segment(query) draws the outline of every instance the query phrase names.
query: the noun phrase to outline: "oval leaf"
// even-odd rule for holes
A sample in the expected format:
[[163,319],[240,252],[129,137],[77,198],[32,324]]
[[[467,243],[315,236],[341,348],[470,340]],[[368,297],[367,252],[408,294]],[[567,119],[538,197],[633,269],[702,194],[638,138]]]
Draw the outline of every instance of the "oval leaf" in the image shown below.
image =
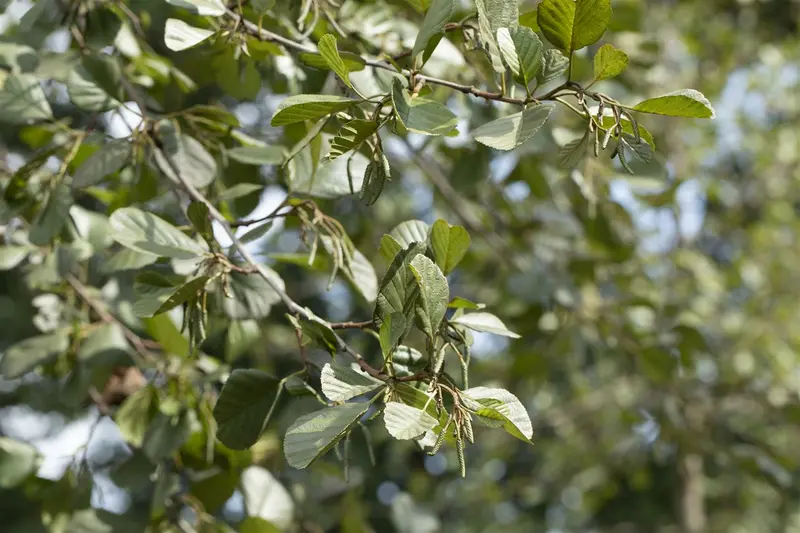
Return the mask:
[[691,89],[685,89],[666,94],[662,96],[646,100],[636,105],[633,109],[641,112],[671,116],[695,118],[706,118],[715,119],[715,113],[710,103],[703,94],[698,91]]
[[406,440],[415,439],[421,436],[426,432],[434,428],[439,423],[436,419],[425,411],[403,403],[397,402],[387,402],[384,411],[384,421],[386,428],[390,435],[399,440]]
[[465,314],[451,320],[452,323],[464,326],[475,331],[491,333],[513,338],[520,338],[520,335],[508,330],[502,321],[493,314],[484,312],[473,313]]
[[236,369],[229,376],[223,387],[214,409],[214,418],[217,423],[217,438],[229,448],[240,450],[248,448],[253,445],[264,431],[275,395],[266,393],[276,388],[277,381],[266,373],[256,369]]
[[326,363],[322,370],[320,379],[323,394],[330,400],[334,402],[343,402],[376,389],[384,385],[382,381],[376,379],[361,371],[356,370],[348,366],[341,365],[334,363]]
[[209,30],[192,26],[181,20],[170,18],[165,22],[165,44],[168,49],[175,51],[182,51],[197,45],[210,37],[214,32]]
[[531,105],[523,111],[483,124],[472,132],[473,137],[479,142],[487,146],[500,150],[511,150],[519,146],[532,137],[547,120],[553,108],[550,104]]
[[346,97],[327,95],[298,95],[286,98],[281,103],[271,121],[271,125],[277,127],[309,120],[315,120],[333,113],[348,108],[356,101]]
[[157,216],[134,208],[122,208],[115,211],[110,218],[110,224],[114,231],[112,236],[116,241],[130,249],[148,254],[179,259],[193,259],[205,253],[205,249],[197,242],[188,237],[175,227]]
[[568,55],[577,50],[597,42],[602,36],[610,23],[612,10],[610,0],[544,0],[538,7],[538,24],[542,32],[548,41]]
[[288,430],[284,442],[284,452],[288,462],[292,467],[300,469],[305,468],[335,445],[359,420],[366,412],[370,404],[365,403],[348,403],[319,410],[302,416],[293,423]]

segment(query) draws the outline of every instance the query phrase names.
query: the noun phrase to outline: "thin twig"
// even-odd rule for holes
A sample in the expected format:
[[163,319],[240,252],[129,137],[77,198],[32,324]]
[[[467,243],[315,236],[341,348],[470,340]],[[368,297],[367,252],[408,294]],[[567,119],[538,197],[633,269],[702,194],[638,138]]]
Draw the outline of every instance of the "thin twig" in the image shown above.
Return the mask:
[[374,326],[374,322],[370,320],[371,321],[355,322],[353,321],[347,322],[331,323],[329,324],[330,328],[335,330],[340,329],[366,329]]

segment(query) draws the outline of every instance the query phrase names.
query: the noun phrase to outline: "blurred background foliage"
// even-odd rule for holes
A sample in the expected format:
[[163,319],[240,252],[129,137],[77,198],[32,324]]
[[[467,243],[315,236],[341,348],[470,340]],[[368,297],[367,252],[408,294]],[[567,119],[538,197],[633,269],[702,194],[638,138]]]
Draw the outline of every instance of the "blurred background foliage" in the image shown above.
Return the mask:
[[[497,107],[459,93],[441,93],[463,121],[459,138],[392,137],[384,142],[395,175],[378,202],[369,208],[351,197],[319,203],[344,226],[358,248],[383,272],[377,249],[381,236],[403,220],[442,218],[470,229],[473,247],[451,281],[453,292],[486,304],[523,338],[508,341],[476,335],[472,381],[505,387],[522,399],[533,420],[535,446],[527,446],[502,432],[482,430],[467,455],[468,478],[460,479],[453,449],[429,458],[413,444],[393,442],[379,425],[371,432],[378,465],[371,466],[363,441],[354,438],[349,483],[333,453],[301,473],[286,466],[279,442],[287,426],[314,401],[290,396],[259,443],[248,453],[217,448],[213,464],[206,464],[203,427],[186,440],[173,468],[155,467],[125,444],[115,423],[63,386],[69,374],[56,364],[34,377],[0,382],[0,531],[142,531],[149,520],[153,531],[179,531],[193,522],[200,508],[240,531],[377,532],[654,532],[800,532],[800,375],[798,371],[800,266],[800,3],[796,0],[614,0],[612,26],[601,42],[578,55],[576,79],[589,79],[593,50],[611,41],[632,58],[627,72],[596,87],[625,103],[688,86],[701,90],[717,109],[715,122],[649,117],[646,124],[656,139],[657,158],[628,177],[614,161],[588,159],[575,171],[558,168],[557,150],[580,132],[577,119],[561,109],[537,137],[514,152],[500,154],[470,140],[464,132],[498,115]],[[252,42],[249,57],[234,58],[223,42],[175,54],[163,46],[164,20],[179,11],[163,1],[109,2],[137,14],[145,37],[114,42],[130,67],[126,75],[151,78],[150,95],[166,110],[216,102],[231,108],[247,135],[288,146],[306,132],[290,127],[284,132],[267,124],[282,94],[320,92],[333,79]],[[7,70],[24,62],[12,44],[31,46],[40,69],[56,80],[76,62],[74,37],[62,26],[56,1],[2,2],[0,57]],[[77,299],[43,268],[0,271],[0,349],[60,322]],[[293,330],[277,305],[270,316],[232,341],[227,322],[212,323],[204,352],[227,366],[260,368],[280,378],[300,368]],[[340,8],[326,0],[344,29],[375,49],[401,50],[414,40],[420,17],[405,0],[345,1]],[[326,292],[327,274],[278,263],[288,294],[330,320],[367,320],[373,310],[341,280]],[[240,218],[283,199],[282,171],[230,162],[222,179],[227,187],[248,182],[261,186],[230,204]],[[147,200],[169,215],[177,209],[157,186],[123,179],[108,197],[81,197],[79,204],[90,211]],[[425,68],[438,77],[482,84],[485,61],[459,47],[458,35]],[[0,127],[4,187],[42,143],[40,129]],[[117,113],[96,114],[78,110],[52,85],[54,113],[72,118],[71,128],[104,129],[114,137],[129,133]],[[262,255],[298,252],[297,229],[289,223],[259,243]],[[126,272],[101,291],[124,316],[133,277]],[[120,28],[88,9],[89,34],[101,41]],[[378,357],[377,342],[347,335],[366,357]],[[521,14],[534,9],[536,2],[522,2]],[[32,23],[27,9],[45,10]],[[227,531],[221,522],[201,531]],[[142,335],[161,340],[150,326]],[[281,33],[281,21],[264,22]]]

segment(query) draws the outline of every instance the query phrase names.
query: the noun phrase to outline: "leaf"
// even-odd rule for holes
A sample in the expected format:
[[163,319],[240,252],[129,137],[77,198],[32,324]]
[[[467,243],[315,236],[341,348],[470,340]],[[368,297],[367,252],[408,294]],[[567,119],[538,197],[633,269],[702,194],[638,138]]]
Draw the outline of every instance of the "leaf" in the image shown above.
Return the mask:
[[113,236],[116,241],[130,249],[148,254],[179,259],[193,259],[206,253],[204,248],[198,243],[167,222],[155,215],[135,208],[128,207],[115,210],[110,217],[110,224],[114,231]]
[[108,143],[104,145],[85,160],[73,175],[72,187],[77,188],[85,188],[100,182],[106,177],[118,171],[129,163],[131,156],[131,146],[129,141],[124,139],[120,139]]
[[451,226],[445,221],[440,219],[435,222],[431,229],[430,235],[431,245],[436,263],[445,275],[449,274],[453,271],[463,258],[469,248],[471,241],[470,237],[466,229],[460,226]]
[[594,72],[595,80],[602,80],[616,77],[624,71],[628,63],[628,56],[622,51],[609,44],[605,44],[599,49],[594,58]]
[[155,391],[151,386],[147,386],[134,393],[124,401],[114,417],[116,423],[124,440],[136,448],[140,448],[150,422],[157,412],[157,399]]
[[445,315],[449,299],[449,289],[447,281],[439,267],[425,255],[419,254],[411,261],[409,265],[419,288],[419,297],[417,301],[416,313],[422,324],[421,329],[426,332],[430,339],[434,338]]
[[282,533],[281,529],[269,522],[261,518],[255,517],[248,517],[239,524],[239,533]]
[[225,356],[227,361],[234,361],[254,345],[261,337],[261,329],[257,321],[253,320],[242,320],[244,321],[232,320],[227,331],[225,342]]
[[267,393],[276,388],[277,380],[264,372],[254,369],[235,369],[225,382],[213,411],[213,416],[217,423],[217,438],[229,448],[237,450],[247,449],[256,442],[264,431],[275,395]]
[[343,110],[353,105],[356,101],[346,97],[327,95],[296,95],[284,99],[279,105],[271,121],[271,125],[275,127],[283,126],[307,120],[315,120],[336,112]]
[[377,131],[378,124],[375,120],[356,119],[348,122],[343,125],[337,134],[330,142],[330,150],[325,159],[332,160],[337,158],[352,150],[356,149],[367,139]]
[[275,6],[276,0],[250,0],[249,5],[259,14],[264,14]]
[[374,378],[363,372],[344,365],[326,363],[322,370],[320,379],[323,394],[332,402],[343,402],[381,387],[385,385],[383,382]]
[[198,15],[213,16],[220,16],[225,14],[226,10],[224,3],[220,0],[167,0],[168,3],[174,6],[187,9]]
[[0,437],[0,489],[11,489],[21,484],[38,470],[41,461],[37,449],[26,443],[6,437]]
[[173,455],[186,441],[189,437],[191,432],[191,417],[193,412],[181,406],[176,413],[164,413],[166,402],[162,401],[159,411],[149,425],[145,434],[142,446],[142,451],[152,462],[157,463]]
[[[307,146],[294,158],[289,163],[289,184],[292,191],[320,198],[336,198],[349,195],[361,188],[363,176],[369,163],[369,159],[359,152],[353,152],[349,158],[337,158],[331,161],[325,160],[316,167],[316,160],[311,146]],[[324,134],[319,136],[319,153],[325,153],[329,148],[330,135]]]
[[349,267],[344,269],[345,274],[356,287],[367,302],[371,304],[375,302],[378,294],[378,283],[377,276],[373,267],[369,261],[360,251],[356,249],[353,254]]
[[709,101],[698,91],[691,89],[685,89],[683,90],[675,91],[662,96],[643,101],[636,105],[633,109],[640,112],[671,116],[695,118],[706,118],[715,119],[715,113]]
[[3,88],[0,92],[0,122],[15,124],[23,124],[38,121],[49,120],[53,118],[53,113],[45,94],[36,77],[28,74],[11,74],[6,77]]
[[[235,200],[254,193],[262,191],[265,187],[263,184],[247,183],[239,183],[219,193],[218,200],[227,202]],[[267,222],[266,226],[269,228],[271,224]]]
[[359,198],[365,201],[367,205],[371,205],[375,203],[379,197],[383,189],[385,182],[390,179],[390,169],[388,160],[384,154],[382,152],[376,156],[377,160],[372,160],[365,171]]
[[407,248],[413,243],[418,242],[427,243],[430,229],[427,223],[419,220],[409,220],[399,224],[389,233],[389,237],[395,240],[398,245],[403,249]]
[[97,112],[102,112],[111,110],[120,107],[121,103],[96,82],[91,74],[84,65],[79,65],[69,73],[66,84],[68,95],[73,104],[84,111]]
[[473,309],[477,310],[485,308],[485,304],[475,303],[469,300],[459,296],[456,297],[454,297],[448,305],[449,308],[462,309]]
[[384,411],[384,422],[388,433],[398,440],[408,440],[417,438],[438,425],[438,420],[425,411],[403,403],[397,402],[387,402]]
[[[351,52],[339,51],[339,55],[343,62],[346,68],[350,72],[355,72],[363,70],[366,66],[365,60],[360,56]],[[330,70],[330,67],[321,54],[305,52],[299,54],[298,57],[302,62],[311,67],[323,70]]]
[[610,23],[612,10],[610,0],[543,0],[538,7],[538,23],[542,32],[549,42],[569,56],[573,52],[596,42],[601,38]]
[[[281,165],[285,160],[285,151],[283,147],[277,146],[240,146],[227,151],[227,156],[243,164],[262,165]],[[249,184],[237,184],[240,185],[251,185]]]
[[412,98],[399,80],[395,78],[393,83],[392,100],[396,116],[409,131],[426,135],[445,135],[454,129],[458,123],[458,117],[445,106],[437,102],[417,97]]
[[413,63],[418,54],[426,49],[428,43],[433,37],[442,33],[446,24],[453,15],[455,8],[455,0],[433,0],[426,14],[421,27],[415,41],[412,51],[411,58]]
[[392,313],[399,313],[406,317],[407,324],[406,329],[410,330],[418,291],[418,286],[408,266],[418,254],[424,253],[426,247],[425,243],[414,243],[396,255],[380,284],[374,314],[375,325],[382,325],[383,318]]
[[158,124],[158,135],[162,142],[163,150],[153,150],[157,165],[166,176],[177,182],[175,171],[179,172],[182,178],[196,187],[200,188],[205,187],[212,183],[217,175],[217,165],[214,158],[199,141],[188,135],[179,133],[171,122],[163,120]]
[[25,246],[0,246],[0,271],[5,271],[13,269],[21,263],[28,255],[30,251],[30,248]]
[[211,247],[217,245],[213,235],[213,230],[209,210],[206,204],[198,201],[192,201],[189,205],[186,212],[187,217],[196,231],[206,242]]
[[510,31],[510,35],[515,49],[519,64],[519,70],[518,79],[523,85],[528,86],[537,76],[542,68],[543,45],[539,38],[534,31],[529,28],[523,26]]
[[559,77],[567,70],[569,63],[569,59],[556,49],[549,49],[544,51],[542,58],[542,66],[537,76],[537,80],[540,85],[547,83]]
[[481,125],[472,132],[472,136],[479,142],[487,146],[500,150],[511,150],[519,146],[532,137],[547,120],[553,108],[551,104],[539,104],[530,106],[523,111]]
[[213,31],[201,28],[194,27],[179,19],[170,18],[165,22],[164,38],[166,47],[173,51],[182,51],[197,45],[204,41],[214,34]]
[[[464,390],[462,394],[503,416],[503,427],[507,432],[528,443],[533,435],[533,430],[529,415],[519,399],[507,390],[499,388],[481,387],[477,387]],[[488,411],[478,411],[479,416],[492,416]]]
[[255,522],[259,527],[263,527],[263,520],[275,525],[273,529],[251,529],[249,533],[277,533],[291,531],[295,521],[295,504],[286,488],[265,468],[257,466],[249,466],[241,473],[241,492],[243,497],[244,509],[249,518],[242,523],[240,533],[247,533],[246,525],[249,519],[253,525],[253,519],[260,519],[261,522]]
[[499,29],[504,28],[511,30],[518,26],[519,17],[518,0],[476,0],[476,4],[480,37],[484,47],[486,48],[494,70],[499,73],[505,72],[501,55],[496,38]]
[[583,136],[573,140],[566,144],[560,151],[558,156],[559,160],[559,165],[563,168],[573,168],[581,162],[587,151],[589,144],[590,137],[587,131]]
[[519,16],[519,25],[530,28],[535,32],[541,31],[538,25],[538,11],[534,10],[523,14]]
[[[639,133],[642,140],[648,143],[653,151],[655,149],[654,140],[651,133],[646,128],[640,124],[638,124]],[[627,134],[632,135],[634,134],[632,125],[630,121],[623,117],[621,121],[622,127],[622,131]],[[609,128],[617,122],[614,117],[607,116],[602,118],[602,124],[605,129]]]
[[394,258],[403,248],[394,237],[384,234],[381,239],[379,249],[379,253],[384,260],[390,263]]
[[130,270],[136,270],[149,265],[157,261],[160,256],[147,253],[143,253],[127,248],[123,248],[117,252],[104,263],[102,269],[103,273],[109,273]]
[[46,204],[33,222],[28,236],[31,243],[38,246],[44,246],[51,242],[62,230],[69,216],[69,212],[73,202],[73,200],[70,188],[62,182],[57,185],[51,190]]
[[328,407],[299,417],[288,429],[284,442],[284,452],[288,462],[292,467],[300,469],[304,468],[333,447],[359,420],[369,408],[370,403],[348,403],[332,407]]
[[331,34],[326,34],[318,41],[318,49],[320,54],[330,69],[334,71],[342,80],[347,86],[352,88],[352,84],[349,77],[349,70],[340,55],[338,50],[336,37]]
[[466,327],[475,331],[492,333],[498,335],[514,338],[520,338],[520,335],[508,330],[501,320],[493,314],[485,312],[479,312],[477,313],[471,313],[462,315],[451,320],[452,324],[457,324]]
[[134,288],[137,297],[133,307],[134,313],[141,317],[151,317],[168,311],[196,296],[198,292],[203,290],[209,280],[209,276],[201,275],[192,279],[178,287],[152,285],[145,282],[154,280],[153,273],[144,273],[137,277]]
[[394,352],[395,348],[402,338],[407,330],[407,322],[405,316],[400,313],[391,313],[384,317],[383,322],[379,329],[379,341],[384,359],[387,359]]
[[[261,319],[269,315],[272,306],[280,301],[280,297],[265,279],[256,273],[247,274],[232,272],[230,276],[230,287],[232,298],[225,297],[223,303],[223,310],[229,318],[238,320],[249,319]],[[276,272],[264,265],[260,267],[265,270],[274,284],[282,290],[286,288],[282,279]]]

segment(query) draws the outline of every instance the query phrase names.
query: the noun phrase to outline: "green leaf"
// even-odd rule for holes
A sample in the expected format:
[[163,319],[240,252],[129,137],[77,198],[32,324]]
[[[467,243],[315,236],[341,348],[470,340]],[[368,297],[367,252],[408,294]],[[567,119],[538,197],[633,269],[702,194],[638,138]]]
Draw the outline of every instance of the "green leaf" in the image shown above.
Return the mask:
[[377,160],[373,159],[365,171],[359,196],[359,198],[365,201],[367,205],[371,205],[375,203],[379,197],[383,189],[385,182],[390,179],[390,168],[388,160],[382,152],[377,155]]
[[344,269],[344,274],[352,282],[368,303],[373,304],[377,298],[378,288],[378,283],[377,276],[373,267],[369,260],[357,249],[353,252],[353,257],[348,267]]
[[514,29],[519,25],[519,17],[518,0],[476,0],[480,38],[486,48],[494,70],[499,73],[505,72],[501,54],[499,50],[496,38],[498,32],[501,28]]
[[343,125],[337,134],[330,142],[330,150],[325,159],[332,160],[337,158],[352,150],[356,149],[367,139],[377,131],[378,124],[375,120],[356,119],[348,122]]
[[579,164],[583,159],[589,146],[590,137],[588,132],[585,132],[583,136],[573,140],[566,144],[560,151],[558,156],[559,160],[559,165],[563,168],[573,168]]
[[165,22],[164,38],[166,47],[173,51],[183,51],[199,44],[207,39],[215,33],[213,31],[201,28],[194,27],[179,19],[170,18]]
[[[654,140],[651,133],[646,128],[640,124],[638,124],[639,133],[642,140],[649,144],[652,150],[655,150]],[[622,131],[627,134],[632,135],[634,134],[632,123],[627,119],[623,117],[621,121],[622,127]],[[602,124],[605,129],[609,128],[617,122],[614,117],[607,116],[602,118]]]
[[445,106],[437,102],[417,97],[412,98],[410,94],[404,89],[402,83],[396,78],[393,83],[392,100],[396,116],[409,131],[426,135],[445,135],[454,129],[458,123],[458,117]]
[[394,258],[403,248],[395,238],[389,235],[384,234],[381,239],[379,249],[379,253],[384,260],[390,263]]
[[407,322],[405,316],[400,313],[391,313],[384,317],[383,322],[379,329],[379,340],[383,356],[386,359],[394,352],[395,348],[402,338],[407,330]]
[[142,445],[142,450],[152,462],[159,462],[173,455],[186,441],[189,437],[191,432],[191,414],[186,408],[180,407],[177,413],[164,412],[165,401],[161,403],[160,410],[147,428]]
[[77,353],[77,360],[94,365],[118,365],[123,366],[131,364],[129,345],[121,326],[115,323],[101,325],[93,330],[81,345]]
[[368,409],[370,404],[365,403],[348,403],[332,407],[325,408],[299,417],[288,429],[284,442],[284,451],[288,462],[292,467],[301,469],[306,467],[319,457],[329,450],[355,425]]
[[[295,157],[289,162],[289,183],[291,190],[298,193],[321,198],[336,198],[352,194],[352,192],[360,190],[364,174],[369,164],[369,159],[359,152],[354,152],[346,158],[337,158],[333,160],[324,160],[317,166],[315,156],[311,146],[307,146]],[[324,134],[319,136],[318,153],[324,153],[330,149],[330,135]]]
[[110,217],[110,224],[114,231],[113,236],[116,241],[130,249],[147,254],[168,257],[176,259],[193,259],[206,253],[205,249],[198,243],[167,222],[153,214],[134,208],[128,207],[116,210]]
[[352,84],[349,77],[349,70],[340,55],[338,50],[336,37],[331,34],[326,34],[318,41],[318,49],[320,54],[327,64],[329,68],[337,74],[347,86],[352,88]]
[[643,101],[636,105],[633,109],[640,112],[671,116],[695,118],[706,118],[715,119],[715,113],[709,101],[698,91],[691,89],[685,89],[683,90],[675,91],[662,96]]
[[4,88],[0,92],[0,122],[15,124],[23,124],[36,121],[48,120],[53,118],[53,113],[45,94],[36,77],[26,74],[12,74],[5,78]]
[[[238,320],[249,319],[261,319],[269,315],[272,305],[281,301],[280,297],[264,278],[256,273],[245,274],[237,272],[233,272],[229,275],[232,298],[225,297],[223,303],[223,310],[229,318]],[[284,282],[278,274],[265,265],[260,265],[267,273],[274,284],[282,290],[285,288]]]
[[322,370],[320,379],[323,394],[332,402],[343,402],[381,387],[385,385],[383,382],[374,378],[363,372],[344,365],[326,363]]
[[151,386],[147,386],[134,393],[125,400],[115,415],[115,421],[124,440],[136,448],[140,448],[150,422],[157,412],[157,399],[155,391]]
[[427,431],[431,430],[438,425],[438,420],[424,410],[399,402],[387,402],[383,413],[385,426],[388,433],[398,440],[409,440],[418,438]]
[[275,6],[276,0],[250,0],[249,5],[259,14],[264,14]]
[[520,338],[520,335],[508,330],[502,321],[493,314],[484,312],[473,313],[465,314],[452,319],[451,322],[479,332],[487,332],[503,336],[514,338]]
[[475,387],[463,391],[463,395],[470,399],[474,400],[485,408],[477,411],[477,415],[495,419],[498,412],[502,417],[503,427],[507,432],[525,442],[529,442],[533,435],[533,430],[529,415],[518,398],[505,389],[485,387]]
[[73,200],[70,188],[62,182],[51,190],[46,203],[33,222],[29,234],[29,239],[32,244],[39,246],[43,246],[49,243],[60,233],[69,217],[69,213]]
[[6,437],[0,437],[0,489],[11,489],[21,484],[38,470],[40,462],[40,458],[36,448],[28,444]]
[[102,87],[95,81],[91,73],[83,65],[79,65],[69,73],[66,84],[68,95],[73,104],[84,111],[97,112],[102,112],[118,108],[122,105],[117,99],[112,96]]
[[214,158],[199,141],[190,136],[179,133],[172,122],[163,119],[158,125],[158,135],[162,142],[163,150],[154,150],[153,152],[157,165],[165,175],[176,182],[175,169],[179,172],[182,178],[196,187],[200,188],[205,187],[212,183],[217,175],[217,165]]
[[427,334],[430,339],[434,338],[445,315],[449,299],[449,289],[447,281],[439,267],[425,255],[419,254],[411,261],[409,265],[419,288],[419,297],[417,301],[416,313],[422,324],[421,329]]
[[269,522],[261,518],[255,517],[248,517],[239,524],[239,533],[282,533],[281,529]]
[[[262,165],[281,165],[285,160],[285,151],[283,147],[279,146],[240,146],[227,151],[227,156],[243,164]],[[238,184],[241,185],[251,185],[249,184]]]
[[432,38],[442,33],[446,24],[453,15],[455,8],[455,0],[433,0],[427,12],[422,25],[416,38],[412,51],[412,63],[419,53],[424,51]]
[[407,248],[413,243],[418,242],[427,243],[430,229],[427,223],[419,220],[408,220],[397,225],[388,235],[403,249]]
[[134,313],[141,317],[151,317],[168,311],[196,296],[208,283],[209,277],[204,275],[195,277],[179,287],[169,286],[161,286],[150,283],[157,279],[158,275],[151,272],[146,272],[138,275],[134,287],[136,295],[136,300],[133,307]]
[[138,270],[145,266],[152,264],[158,260],[160,256],[147,253],[143,253],[127,248],[123,248],[117,252],[105,262],[102,268],[104,273],[109,273],[130,270]]
[[264,372],[254,369],[235,369],[230,375],[224,385],[214,408],[214,418],[217,423],[217,438],[229,448],[237,450],[247,449],[257,441],[266,427],[275,395],[267,393],[276,388],[277,380]]
[[616,77],[624,71],[628,63],[628,56],[622,51],[609,44],[605,44],[599,49],[594,58],[594,72],[595,80],[602,80]]
[[[218,197],[219,201],[232,201],[254,193],[262,191],[265,187],[263,184],[247,183],[239,183],[219,193]],[[267,223],[267,227],[271,226]]]
[[532,137],[547,120],[553,108],[551,104],[539,104],[530,106],[523,111],[481,125],[472,132],[472,136],[479,142],[487,146],[500,150],[511,150],[519,146]]
[[69,346],[69,329],[62,329],[51,333],[28,338],[14,344],[5,350],[0,361],[0,375],[7,379],[18,378],[38,366],[48,362],[67,350]]
[[[339,55],[348,72],[355,72],[363,70],[366,66],[365,60],[360,56],[351,52],[339,51]],[[325,59],[321,54],[304,52],[297,56],[302,62],[311,67],[323,70],[330,70],[330,67]]]
[[425,365],[426,357],[419,351],[406,345],[399,345],[394,351],[392,355],[392,362],[396,365],[398,364],[405,365],[412,368]]
[[538,12],[535,10],[522,14],[519,18],[519,25],[532,29],[535,32],[539,32],[540,30],[538,23]]
[[189,349],[189,343],[169,316],[168,314],[163,314],[148,318],[143,318],[142,320],[149,335],[159,343],[164,352],[182,356],[188,355]]
[[232,320],[227,331],[225,345],[225,354],[227,362],[234,361],[252,347],[261,337],[261,329],[257,321],[253,320]]
[[222,0],[167,0],[168,3],[177,7],[185,8],[198,15],[213,16],[221,16],[226,13],[226,9]]
[[556,49],[549,49],[544,51],[542,58],[542,66],[537,76],[537,80],[540,85],[547,83],[563,75],[566,71],[569,65],[569,59]]
[[28,255],[30,251],[30,248],[26,246],[0,246],[0,271],[5,271],[13,269],[21,263]]
[[449,308],[462,309],[471,309],[477,310],[482,309],[486,306],[483,304],[475,303],[469,300],[459,296],[457,296],[450,301],[448,305]]
[[612,10],[610,0],[543,0],[538,7],[538,23],[542,32],[549,42],[569,56],[573,52],[596,42],[601,38],[610,23]]
[[271,125],[277,127],[309,120],[315,120],[347,108],[354,104],[356,100],[340,96],[326,95],[297,95],[286,98],[282,101],[271,121]]
[[104,145],[85,160],[73,175],[72,187],[77,188],[84,188],[98,183],[108,176],[115,173],[128,164],[131,158],[132,151],[130,142],[125,139],[120,139],[108,143]]
[[471,241],[470,237],[466,229],[460,226],[451,226],[445,221],[440,219],[435,222],[431,229],[430,235],[431,245],[436,263],[445,275],[449,274],[453,271],[463,258],[469,248]]
[[198,201],[192,201],[187,208],[187,217],[196,231],[206,242],[210,247],[216,244],[213,234],[211,219],[207,205]]
[[379,287],[374,316],[375,323],[380,327],[384,318],[392,313],[399,313],[406,317],[407,331],[411,327],[414,310],[418,293],[418,286],[413,275],[408,266],[418,254],[424,253],[427,246],[423,243],[414,243],[397,254],[388,269]]
[[537,35],[528,27],[519,27],[512,30],[501,28],[497,31],[497,40],[500,51],[507,65],[517,81],[526,86],[535,79],[542,67],[543,46]]

